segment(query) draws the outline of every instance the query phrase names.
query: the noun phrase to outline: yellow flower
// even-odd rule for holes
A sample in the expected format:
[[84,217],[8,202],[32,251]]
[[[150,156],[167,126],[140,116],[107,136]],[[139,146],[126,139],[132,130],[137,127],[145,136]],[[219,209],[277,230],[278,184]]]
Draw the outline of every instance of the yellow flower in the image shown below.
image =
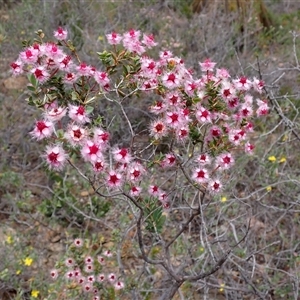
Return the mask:
[[23,261],[24,265],[27,266],[31,266],[31,265],[33,261],[33,259],[29,257],[26,257]]
[[39,294],[39,291],[35,290],[33,290],[31,291],[31,295],[33,298],[37,298]]
[[223,202],[223,203],[227,201],[227,199],[224,195],[222,198],[221,196],[221,202]]
[[21,270],[17,270],[16,273],[16,275],[19,275],[21,272]]
[[286,157],[282,157],[279,161],[279,163],[283,163],[286,162]]
[[225,284],[223,282],[220,286],[220,287],[219,291],[222,292],[224,291]]
[[269,156],[268,159],[269,161],[274,162],[276,161],[276,157],[274,156]]
[[104,37],[100,35],[99,37],[98,35],[98,40],[101,41],[105,40],[104,39]]
[[12,236],[10,235],[8,235],[6,239],[6,241],[8,244],[12,244],[13,242]]
[[272,187],[271,186],[267,186],[266,189],[269,193],[272,189]]

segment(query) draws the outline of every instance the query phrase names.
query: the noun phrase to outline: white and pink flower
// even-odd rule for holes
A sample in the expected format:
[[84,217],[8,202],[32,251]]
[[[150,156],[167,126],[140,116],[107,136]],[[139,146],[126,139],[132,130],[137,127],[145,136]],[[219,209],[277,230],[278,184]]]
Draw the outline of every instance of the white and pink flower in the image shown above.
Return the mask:
[[46,149],[46,153],[44,156],[50,169],[58,170],[62,170],[64,167],[66,163],[67,159],[67,155],[65,151],[62,147],[61,145],[55,145],[53,146],[47,146]]

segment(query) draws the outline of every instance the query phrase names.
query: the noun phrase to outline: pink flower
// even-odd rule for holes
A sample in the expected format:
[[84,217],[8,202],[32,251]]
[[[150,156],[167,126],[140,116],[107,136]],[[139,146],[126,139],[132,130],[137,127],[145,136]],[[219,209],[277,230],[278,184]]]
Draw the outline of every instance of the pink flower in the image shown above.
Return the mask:
[[222,189],[222,185],[220,181],[221,180],[215,179],[213,179],[209,181],[208,186],[209,191],[213,193],[219,193]]
[[168,102],[169,105],[173,106],[177,106],[180,102],[182,100],[181,97],[177,91],[172,92],[168,93],[167,93],[165,97],[165,98]]
[[75,267],[74,270],[74,275],[77,279],[78,278],[81,276],[81,272],[79,268],[77,267]]
[[49,166],[49,168],[57,170],[62,170],[65,165],[67,159],[67,155],[64,150],[60,145],[56,145],[52,146],[47,146],[46,149],[46,154],[44,155]]
[[241,116],[245,118],[250,118],[248,117],[252,116],[253,112],[252,106],[247,103],[245,105],[244,103],[241,107],[239,112]]
[[96,71],[94,75],[95,80],[98,84],[106,89],[110,88],[109,87],[110,80],[107,73],[105,72]]
[[83,276],[80,276],[76,277],[76,279],[77,283],[81,285],[85,283],[86,282],[86,278]]
[[188,81],[186,81],[185,84],[185,91],[189,96],[193,96],[197,90],[198,86],[196,82]]
[[21,52],[19,57],[21,60],[23,62],[27,64],[34,63],[36,63],[38,59],[39,54],[39,50],[36,49],[32,47],[31,47],[29,48],[28,48],[22,52]]
[[11,69],[12,67],[13,75],[19,75],[23,73],[24,72],[23,69],[23,62],[20,60],[18,60],[10,64]]
[[141,188],[137,186],[133,186],[132,188],[131,186],[130,192],[129,192],[131,196],[136,197],[138,197],[140,194],[142,190]]
[[64,107],[60,107],[54,106],[53,108],[44,112],[45,118],[53,122],[61,120],[66,114],[67,113],[67,109]]
[[84,160],[93,162],[97,161],[97,159],[102,158],[102,150],[99,143],[95,143],[94,141],[88,140],[87,140],[82,148],[81,153],[81,154],[84,159]]
[[129,180],[134,181],[132,182],[136,182],[140,180],[141,180],[142,175],[145,173],[145,169],[142,166],[142,165],[136,162],[129,166],[128,170],[128,174]]
[[164,122],[165,121],[160,120],[156,120],[150,124],[150,135],[157,139],[161,138],[167,134],[167,128]]
[[72,144],[70,145],[76,146],[83,142],[86,137],[86,133],[85,129],[82,128],[77,125],[71,125],[68,130],[65,134],[65,138]]
[[219,138],[222,134],[222,131],[219,127],[215,126],[212,126],[210,129],[210,135],[211,137],[217,139],[215,138]]
[[157,101],[155,104],[150,107],[150,111],[155,114],[159,114],[165,110],[166,105],[161,101]]
[[94,271],[94,267],[93,264],[85,264],[84,270],[86,271],[84,272],[90,273]]
[[242,136],[240,134],[240,130],[234,129],[230,131],[228,136],[230,141],[235,145],[239,145],[242,139]]
[[98,173],[99,172],[103,171],[104,169],[105,171],[106,165],[103,158],[98,158],[97,160],[93,162],[93,170]]
[[58,63],[60,70],[65,71],[70,71],[71,67],[73,66],[73,62],[72,61],[71,56],[67,55],[63,57],[59,60],[58,59]]
[[130,41],[126,43],[125,44],[123,39],[123,43],[125,48],[126,49],[130,52],[137,53],[139,55],[143,54],[146,50],[145,48],[140,41],[136,40],[137,41]]
[[85,107],[83,105],[77,106],[73,105],[69,105],[69,117],[74,121],[78,123],[82,124],[90,122],[90,120],[88,116],[87,117],[88,112],[87,114]]
[[112,257],[113,254],[112,254],[111,250],[107,250],[105,251],[104,251],[103,255],[105,255],[107,257]]
[[85,263],[88,264],[92,264],[94,260],[93,259],[91,256],[89,256],[85,258]]
[[114,171],[110,171],[108,176],[107,179],[107,183],[109,187],[114,188],[120,187],[122,184],[122,178],[121,174],[117,173]]
[[170,89],[172,89],[178,87],[180,84],[179,76],[174,73],[175,72],[169,72],[171,73],[167,73],[162,76],[162,82],[164,86]]
[[221,88],[220,93],[224,100],[229,101],[236,95],[236,91],[234,87],[231,83],[227,81],[223,81],[222,83],[222,87]]
[[64,83],[68,84],[72,84],[75,83],[78,77],[75,73],[67,73],[64,77]]
[[157,185],[150,185],[148,190],[149,194],[153,196],[158,197],[161,192],[161,191]]
[[166,192],[162,191],[159,193],[158,200],[159,198],[159,200],[162,204],[167,203],[168,203],[168,194]]
[[201,106],[198,106],[197,110],[196,111],[196,116],[197,120],[201,123],[211,123],[211,113],[205,108]]
[[215,67],[216,63],[211,61],[210,59],[206,59],[203,63],[199,63],[201,68],[202,72],[213,71],[214,67]]
[[83,246],[83,240],[78,238],[77,237],[74,241],[74,245],[79,248]]
[[157,71],[157,64],[154,60],[147,57],[141,57],[140,62],[141,62],[141,66],[142,76],[149,78],[151,78],[155,76]]
[[183,142],[189,135],[189,130],[188,126],[182,126],[184,127],[177,128],[176,131],[176,138],[179,142]]
[[67,258],[65,261],[65,265],[69,267],[73,266],[75,264],[75,260],[72,258]]
[[107,38],[109,44],[114,45],[116,45],[120,43],[123,37],[119,34],[115,33],[117,32],[113,32],[109,34],[106,34],[106,38]]
[[108,276],[108,280],[112,283],[116,281],[117,278],[115,274],[114,273],[110,273]]
[[172,57],[173,55],[171,51],[165,50],[166,51],[162,51],[159,53],[159,57],[163,60],[166,60]]
[[164,168],[171,167],[175,165],[176,163],[176,158],[174,154],[170,153],[168,155],[167,153],[165,157],[161,162],[161,166]]
[[254,89],[259,93],[262,93],[263,89],[265,85],[264,81],[258,79],[254,77],[253,80],[252,84]]
[[99,127],[94,129],[94,138],[95,142],[96,142],[102,145],[107,145],[110,137],[109,133],[103,130],[103,129]]
[[43,83],[49,79],[49,73],[43,69],[45,68],[43,67],[36,67],[38,68],[33,68],[31,71],[31,73],[33,73],[35,77],[39,82]]
[[205,165],[209,164],[211,160],[209,156],[210,155],[204,154],[200,154],[200,155],[197,160],[197,163],[198,161],[200,165]]
[[228,169],[234,164],[234,159],[230,153],[224,153],[220,155],[216,158],[216,166],[220,168],[219,169],[223,170]]
[[116,148],[112,151],[115,161],[118,162],[124,163],[128,163],[130,162],[132,158],[128,150],[129,149],[124,148],[118,149],[120,148]]
[[234,98],[227,99],[227,102],[228,108],[232,109],[236,108],[239,104],[239,99],[236,97],[232,97]]
[[251,145],[250,142],[247,142],[245,145],[245,153],[249,154],[249,155],[253,154],[253,149],[254,151],[255,147],[252,143]]
[[101,282],[105,281],[106,277],[105,274],[99,274],[97,278],[98,283],[99,282]]
[[264,101],[257,99],[258,109],[256,111],[257,116],[261,116],[266,115],[269,113],[269,107],[267,103],[267,101]]
[[85,283],[82,288],[83,288],[83,291],[86,292],[91,292],[93,287],[93,284],[91,283]]
[[41,120],[36,122],[34,130],[31,132],[30,133],[32,136],[38,140],[39,140],[50,137],[52,134],[54,130],[54,124],[50,121],[45,120]]
[[251,82],[247,77],[243,76],[238,79],[234,80],[233,81],[235,85],[235,86],[238,90],[245,91],[249,90],[251,87]]
[[80,76],[90,76],[91,74],[91,68],[92,70],[91,66],[89,66],[85,63],[81,63],[77,68],[76,66],[77,71]]
[[192,177],[196,182],[201,183],[207,182],[207,181],[209,178],[208,170],[204,168],[197,168],[194,172],[192,176]]
[[58,270],[54,269],[53,268],[50,272],[50,275],[53,280],[54,280],[58,278]]
[[63,51],[55,44],[53,43],[46,43],[48,44],[44,45],[43,50],[44,54],[48,57],[54,59],[54,60],[61,59],[64,55]]
[[95,282],[95,276],[93,275],[89,275],[86,279],[86,281],[91,283]]
[[217,69],[216,71],[216,75],[218,78],[225,79],[229,78],[230,76],[229,72],[225,69],[221,68],[223,69]]
[[152,34],[150,35],[143,34],[143,39],[142,41],[147,48],[151,48],[157,45],[157,44],[154,40],[154,36]]
[[169,126],[173,128],[177,128],[182,122],[182,119],[180,113],[176,111],[170,111],[166,113],[166,122]]
[[120,281],[118,281],[114,284],[114,288],[117,290],[123,289],[124,287],[124,283]]
[[139,39],[140,35],[140,32],[141,31],[132,29],[128,31],[129,32],[124,33],[123,38],[123,44],[125,44],[129,43],[133,41],[137,41]]
[[97,260],[101,265],[105,265],[105,258],[103,256],[99,256],[98,255]]
[[63,27],[59,27],[55,32],[54,30],[54,37],[58,40],[63,41],[61,40],[66,40],[67,38],[68,32],[67,30],[62,28]]
[[72,271],[68,271],[65,275],[66,279],[70,280],[74,278],[75,276],[74,277],[74,272]]

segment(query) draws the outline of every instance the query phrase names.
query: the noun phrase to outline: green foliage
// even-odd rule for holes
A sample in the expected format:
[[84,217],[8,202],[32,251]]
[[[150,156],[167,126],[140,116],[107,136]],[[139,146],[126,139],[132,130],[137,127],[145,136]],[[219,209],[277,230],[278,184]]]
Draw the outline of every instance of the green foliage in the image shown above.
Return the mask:
[[91,215],[97,218],[102,218],[107,214],[110,209],[111,203],[107,200],[102,198],[95,194],[90,195],[88,191],[83,190],[88,187],[82,184],[80,185],[68,176],[63,177],[60,173],[50,172],[51,180],[55,181],[53,188],[53,197],[44,199],[38,207],[39,211],[44,215],[48,217],[55,216],[65,221],[73,220],[81,224],[84,220],[86,215]]
[[166,220],[166,216],[164,215],[163,214],[163,210],[162,206],[158,206],[156,201],[155,200],[154,202],[152,198],[146,198],[145,201],[145,211],[146,219],[145,217],[146,229],[152,232],[159,233],[159,235],[162,231]]
[[0,174],[0,190],[7,191],[12,190],[21,186],[23,179],[22,175],[16,172],[8,170]]

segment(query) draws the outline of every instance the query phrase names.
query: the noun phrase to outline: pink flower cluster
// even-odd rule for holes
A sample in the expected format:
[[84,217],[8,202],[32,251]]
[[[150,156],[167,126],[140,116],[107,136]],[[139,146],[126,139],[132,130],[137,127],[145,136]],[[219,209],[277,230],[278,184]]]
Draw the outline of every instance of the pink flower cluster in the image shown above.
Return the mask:
[[122,35],[115,32],[106,35],[109,44],[113,45],[117,45],[121,43],[121,41],[124,47],[124,48],[128,50],[129,52],[133,52],[139,55],[141,55],[145,52],[147,48],[151,48],[157,45],[157,44],[154,40],[154,36],[152,35],[148,35],[144,33],[141,40],[141,32],[138,30],[131,29],[131,30]]
[[[160,59],[156,61],[147,57],[141,57],[141,70],[136,76],[142,90],[159,90],[161,95],[150,108],[151,112],[158,116],[150,125],[150,135],[157,140],[167,137],[172,137],[179,146],[190,141],[193,133],[197,132],[201,139],[202,150],[199,154],[202,159],[194,161],[192,168],[192,179],[200,185],[204,185],[212,193],[220,192],[222,187],[221,178],[222,172],[229,169],[234,163],[233,150],[242,150],[248,154],[253,153],[254,145],[249,142],[249,135],[253,130],[252,118],[266,115],[269,110],[267,100],[255,99],[250,92],[259,97],[263,91],[264,83],[256,78],[252,80],[244,76],[232,79],[227,69],[215,69],[216,63],[207,59],[203,63],[199,63],[202,73],[201,77],[195,78],[192,71],[186,68],[184,62],[180,58],[173,56],[170,51],[162,51],[160,55]],[[162,162],[162,166],[175,165],[176,156],[168,153]]]
[[[44,83],[55,75],[60,72],[64,82],[67,85],[72,85],[79,82],[82,77],[87,77],[87,79],[94,79],[99,86],[99,89],[109,89],[110,83],[107,73],[101,70],[96,70],[96,68],[83,62],[76,63],[70,54],[68,54],[63,51],[62,47],[52,42],[40,44],[36,43],[22,51],[16,61],[11,64],[11,67],[14,75],[18,75],[25,72],[33,74],[40,83]],[[59,41],[65,41],[68,32],[60,28],[53,34]]]
[[[100,300],[99,289],[103,284],[108,284],[112,285],[117,290],[123,289],[125,285],[123,281],[119,280],[118,276],[114,273],[110,272],[102,272],[106,267],[107,261],[112,258],[112,254],[110,250],[105,250],[103,255],[99,255],[95,258],[92,256],[86,256],[83,262],[77,262],[73,257],[68,257],[65,261],[65,266],[62,270],[54,269],[50,271],[50,275],[53,280],[55,280],[58,278],[61,271],[64,273],[64,276],[67,281],[75,283],[81,286],[83,292],[90,293],[92,296],[92,300]],[[76,248],[81,248],[83,245],[83,239],[75,239],[74,244]]]
[[[249,135],[253,130],[252,118],[266,115],[269,110],[267,101],[259,98],[265,84],[256,78],[250,79],[245,76],[232,78],[226,69],[215,69],[216,63],[208,59],[198,64],[201,71],[200,77],[194,76],[194,71],[187,68],[182,59],[173,55],[171,51],[165,50],[160,52],[159,59],[153,59],[144,54],[147,48],[151,48],[156,45],[153,37],[132,29],[122,35],[114,32],[106,35],[109,43],[116,49],[122,45],[134,57],[139,59],[140,67],[130,79],[140,91],[149,92],[154,91],[159,95],[149,109],[156,117],[149,125],[149,136],[156,141],[167,138],[173,141],[173,147],[181,148],[190,143],[201,145],[195,153],[198,158],[185,166],[192,180],[197,184],[205,187],[212,193],[220,192],[222,188],[222,173],[234,165],[234,150],[241,150],[251,154],[255,146],[249,142]],[[109,133],[100,127],[92,126],[88,105],[74,101],[67,106],[55,101],[44,106],[43,118],[37,121],[31,135],[38,140],[46,139],[53,140],[53,144],[48,144],[44,156],[50,168],[57,170],[63,169],[68,159],[68,146],[79,149],[82,157],[102,179],[108,187],[121,189],[125,183],[129,183],[129,192],[132,197],[138,197],[142,191],[141,183],[148,171],[146,166],[132,156],[131,149],[123,147],[109,147]],[[30,46],[20,53],[19,58],[10,65],[15,75],[25,72],[31,72],[41,86],[54,76],[61,76],[66,87],[71,85],[75,92],[86,83],[90,93],[109,93],[112,85],[108,70],[99,70],[82,62],[76,64],[73,56],[64,52],[61,45],[53,43],[43,43]],[[159,200],[164,207],[169,207],[168,195],[158,185],[149,185],[148,193]],[[161,159],[160,166],[164,168],[175,167],[181,162],[171,150]],[[57,39],[64,43],[68,32],[60,28],[53,34]],[[63,138],[58,138],[58,129],[65,131]],[[107,160],[112,158],[115,164],[108,164]],[[62,124],[67,124],[64,128]]]

